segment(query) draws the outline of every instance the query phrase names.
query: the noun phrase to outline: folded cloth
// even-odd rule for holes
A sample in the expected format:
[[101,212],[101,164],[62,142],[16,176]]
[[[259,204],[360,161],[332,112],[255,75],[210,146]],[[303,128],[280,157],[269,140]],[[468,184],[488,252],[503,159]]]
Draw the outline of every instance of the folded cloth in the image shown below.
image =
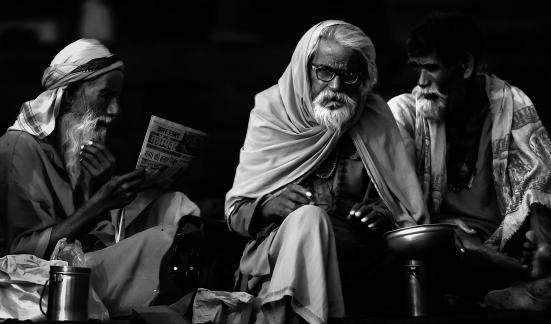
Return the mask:
[[[66,266],[67,262],[59,260],[54,260],[48,261],[29,254],[20,254],[18,255],[6,255],[0,259],[0,319],[8,319],[10,318],[22,320],[44,320],[45,316],[41,313],[39,305],[41,292],[45,283],[49,278],[50,266]],[[46,309],[46,304],[43,300],[43,309]]]
[[244,292],[211,291],[203,288],[199,288],[195,297],[193,308],[193,314],[192,323],[195,324],[209,323],[218,324],[243,323],[249,323],[253,307],[254,296]]
[[192,291],[171,305],[160,305],[144,307],[140,307],[132,309],[132,313],[130,319],[130,323],[135,324],[154,324],[158,323],[175,324],[191,324],[191,317],[188,311],[195,295],[195,291]]
[[543,311],[551,309],[551,277],[540,279],[528,282],[518,282],[502,290],[495,290],[488,293],[485,298],[485,303],[490,306],[499,309],[538,311]]

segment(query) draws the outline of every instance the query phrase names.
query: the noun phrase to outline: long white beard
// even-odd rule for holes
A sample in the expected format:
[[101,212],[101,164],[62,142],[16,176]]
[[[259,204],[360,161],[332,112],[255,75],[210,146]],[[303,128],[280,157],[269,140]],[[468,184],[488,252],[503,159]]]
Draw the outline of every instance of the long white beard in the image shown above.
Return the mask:
[[100,118],[95,116],[92,112],[88,111],[83,115],[70,112],[63,115],[61,119],[61,128],[63,132],[61,135],[61,145],[65,162],[65,166],[73,186],[75,186],[81,173],[80,154],[81,146],[92,140],[103,143],[105,135],[103,129],[99,130],[96,130],[97,123]]
[[357,101],[356,101],[346,94],[339,92],[335,92],[329,89],[325,89],[317,95],[313,101],[313,114],[314,118],[318,124],[322,125],[338,133],[340,133],[344,124],[352,118],[356,112],[357,108]]
[[437,89],[433,87],[423,89],[417,85],[413,90],[413,94],[416,100],[416,108],[425,118],[436,121],[444,121],[445,117],[446,109],[447,95],[443,94]]

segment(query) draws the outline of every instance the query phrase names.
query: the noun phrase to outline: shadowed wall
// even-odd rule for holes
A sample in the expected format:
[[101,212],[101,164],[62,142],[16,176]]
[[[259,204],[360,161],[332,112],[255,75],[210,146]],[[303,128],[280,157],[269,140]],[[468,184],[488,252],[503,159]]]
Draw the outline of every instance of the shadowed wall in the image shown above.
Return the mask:
[[462,9],[481,26],[486,40],[482,62],[488,71],[521,88],[533,101],[547,129],[551,124],[551,115],[545,97],[551,74],[545,42],[549,39],[549,20],[538,1],[513,2],[493,0],[489,1],[459,0],[445,1],[372,1],[295,1],[211,0],[195,2],[149,1],[62,0],[43,2],[25,0],[0,4],[0,62],[4,72],[0,82],[4,112],[0,125],[2,131],[12,124],[22,102],[34,98],[41,91],[40,80],[44,69],[61,48],[80,37],[97,37],[124,60],[126,67],[125,84],[121,100],[123,113],[111,132],[108,144],[118,159],[120,173],[134,168],[147,125],[152,114],[208,132],[209,140],[202,154],[189,171],[182,189],[195,199],[209,197],[222,198],[231,186],[255,94],[275,83],[289,62],[294,47],[304,32],[317,22],[327,19],[341,19],[359,26],[372,38],[376,48],[380,80],[376,90],[386,99],[411,89],[415,82],[415,75],[406,65],[404,45],[408,31],[431,9]]

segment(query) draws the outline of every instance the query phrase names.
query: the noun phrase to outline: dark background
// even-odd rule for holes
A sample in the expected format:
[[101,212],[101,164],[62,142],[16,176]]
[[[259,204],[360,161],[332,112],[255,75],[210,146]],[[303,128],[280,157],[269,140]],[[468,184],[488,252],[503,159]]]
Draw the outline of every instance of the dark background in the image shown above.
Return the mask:
[[313,24],[325,19],[341,19],[361,27],[375,43],[380,80],[376,90],[386,99],[411,89],[415,82],[415,76],[407,66],[404,45],[408,32],[431,9],[458,9],[468,14],[482,28],[486,41],[482,62],[486,70],[520,88],[531,98],[547,128],[551,125],[551,115],[546,98],[551,79],[548,45],[551,36],[548,10],[543,9],[543,1],[456,0],[446,1],[429,0],[419,1],[380,0],[256,1],[252,0],[148,1],[57,0],[47,1],[18,0],[0,2],[0,50],[2,113],[0,124],[2,131],[13,123],[22,102],[35,98],[42,90],[40,83],[43,72],[58,51],[71,42],[81,37],[91,37],[99,39],[124,60],[126,67],[125,85],[121,99],[123,114],[110,134],[108,144],[118,159],[120,172],[130,171],[135,165],[149,119],[152,114],[208,132],[209,140],[202,154],[191,167],[182,188],[192,199],[222,198],[231,187],[240,148],[244,139],[248,118],[256,93],[274,84],[284,70],[299,39]]

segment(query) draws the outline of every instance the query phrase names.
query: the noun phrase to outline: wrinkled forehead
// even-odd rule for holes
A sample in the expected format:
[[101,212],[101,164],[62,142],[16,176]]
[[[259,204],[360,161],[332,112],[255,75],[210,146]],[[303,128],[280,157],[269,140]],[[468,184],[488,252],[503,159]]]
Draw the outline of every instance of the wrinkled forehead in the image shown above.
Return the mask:
[[322,65],[343,70],[356,71],[362,69],[362,65],[366,65],[365,61],[362,57],[360,51],[344,46],[335,41],[329,40],[321,40],[317,49],[312,54],[309,62],[318,65]]
[[[371,45],[361,49],[348,47],[339,43],[335,40],[329,40],[321,38],[323,31],[327,28],[334,25],[351,25],[342,21],[332,20],[334,21],[329,21],[323,22],[312,28],[306,58],[304,62],[305,64],[311,63],[314,58],[318,58],[322,56],[326,57],[328,55],[341,55],[336,60],[342,60],[346,55],[346,60],[349,61],[355,65],[355,69],[362,70],[366,70],[369,64],[374,64],[375,55],[375,51],[372,43],[368,36],[364,35],[367,40]],[[336,44],[339,46],[327,46],[330,45],[334,45]],[[339,50],[338,53],[334,50]]]
[[420,67],[428,65],[439,65],[443,64],[442,60],[441,59],[437,53],[433,52],[431,53],[419,55],[409,55],[407,63],[410,65],[416,67]]
[[107,94],[119,94],[122,90],[123,83],[124,79],[124,74],[122,70],[118,69],[119,70],[113,70],[100,75],[94,79],[83,81],[80,86],[85,89],[86,92],[90,92],[96,95]]

